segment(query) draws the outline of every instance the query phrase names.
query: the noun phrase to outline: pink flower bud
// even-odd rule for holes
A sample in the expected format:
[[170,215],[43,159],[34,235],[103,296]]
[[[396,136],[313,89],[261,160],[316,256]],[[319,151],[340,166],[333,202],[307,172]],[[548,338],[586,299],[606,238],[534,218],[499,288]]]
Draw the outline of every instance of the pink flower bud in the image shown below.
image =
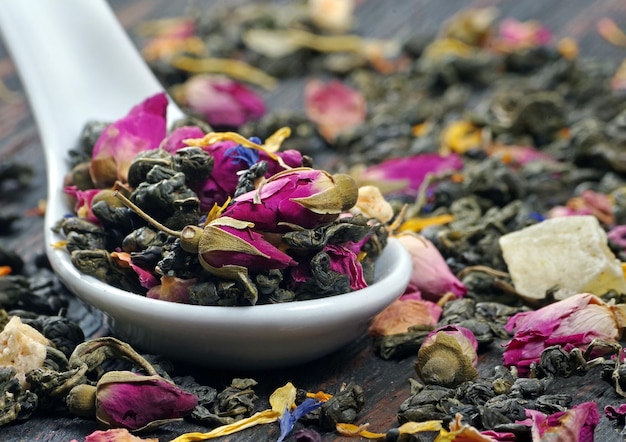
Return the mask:
[[271,177],[257,189],[237,197],[225,211],[224,216],[252,222],[256,230],[271,232],[282,232],[293,230],[294,226],[307,229],[334,221],[344,211],[352,207],[356,202],[358,191],[354,180],[345,174],[331,175],[322,170],[306,168],[297,168],[278,173]]
[[413,266],[409,286],[420,291],[423,298],[433,301],[437,301],[444,294],[451,292],[460,298],[467,293],[467,289],[463,283],[451,272],[447,264],[438,250],[428,239],[420,235],[409,233],[401,233],[395,237],[404,245],[411,255]]
[[166,111],[168,100],[165,93],[160,93],[149,98],[132,108],[126,116],[108,126],[99,137],[94,147],[90,164],[90,172],[93,182],[97,188],[111,187],[116,180],[127,181],[128,170],[133,160],[138,153],[143,151],[157,148],[166,135]]
[[113,371],[104,374],[98,382],[96,389],[96,418],[101,422],[111,427],[121,427],[133,430],[137,430],[148,426],[153,422],[184,417],[189,414],[196,407],[198,400],[196,396],[183,390],[174,384],[157,375],[151,376],[144,376],[124,371]]
[[[200,240],[197,246],[197,251],[200,255],[202,265],[210,271],[221,276],[230,268],[234,267],[238,270],[245,269],[252,271],[256,271],[268,269],[282,269],[296,264],[293,259],[266,240],[263,235],[251,229],[251,224],[222,215],[205,226]],[[183,241],[185,238],[185,231],[183,231]]]

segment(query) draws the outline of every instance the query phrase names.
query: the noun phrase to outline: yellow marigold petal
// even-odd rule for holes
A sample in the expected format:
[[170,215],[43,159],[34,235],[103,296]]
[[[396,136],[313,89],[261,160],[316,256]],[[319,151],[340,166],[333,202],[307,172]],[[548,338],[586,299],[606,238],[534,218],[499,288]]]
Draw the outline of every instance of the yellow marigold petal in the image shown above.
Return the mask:
[[51,246],[55,249],[61,249],[65,247],[66,247],[67,241],[65,240],[61,240],[51,244]]
[[419,422],[408,422],[402,425],[398,429],[401,434],[415,434],[420,432],[433,431],[440,431],[442,428],[442,420],[430,420],[429,421]]
[[286,409],[295,408],[295,402],[297,391],[294,385],[290,382],[275,390],[270,397],[269,400],[272,410],[282,415]]
[[457,121],[450,124],[443,130],[441,142],[443,151],[453,151],[457,153],[462,154],[471,149],[480,147],[482,144],[482,129],[474,125],[468,121]]
[[352,437],[361,437],[369,439],[384,439],[387,435],[383,433],[376,433],[368,431],[367,428],[369,424],[356,425],[348,423],[336,423],[336,431],[343,436]]
[[258,425],[276,422],[277,420],[282,414],[272,410],[265,410],[256,413],[250,417],[242,419],[234,423],[218,427],[206,433],[201,433],[197,432],[184,434],[172,440],[171,442],[188,442],[201,441],[227,435]]
[[437,225],[441,225],[449,223],[454,220],[453,215],[447,214],[437,216],[429,217],[419,217],[411,218],[405,221],[399,226],[398,230],[399,232],[406,231],[419,232],[425,228],[430,226]]
[[557,43],[557,47],[558,51],[565,59],[572,60],[578,56],[579,52],[579,47],[577,42],[575,39],[568,37],[562,39]]
[[333,395],[326,393],[322,391],[319,391],[314,393],[312,392],[307,392],[306,394],[307,398],[312,398],[324,402],[332,398],[334,396]]

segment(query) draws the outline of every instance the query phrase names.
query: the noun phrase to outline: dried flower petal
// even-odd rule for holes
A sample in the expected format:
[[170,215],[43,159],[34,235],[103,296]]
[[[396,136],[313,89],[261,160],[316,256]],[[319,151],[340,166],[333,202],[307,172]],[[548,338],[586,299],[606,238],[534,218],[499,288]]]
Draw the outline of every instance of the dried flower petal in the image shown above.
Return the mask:
[[384,310],[374,317],[368,331],[371,336],[385,336],[394,334],[407,332],[409,328],[417,325],[421,325],[431,327],[435,327],[442,313],[442,308],[433,302],[415,299],[405,299],[401,298],[395,301]]
[[163,149],[171,154],[175,154],[180,149],[187,147],[187,144],[183,141],[187,139],[201,138],[206,134],[197,126],[183,126],[177,128],[172,131],[164,138],[159,147]]
[[551,415],[547,415],[537,410],[530,409],[526,409],[525,412],[528,419],[516,423],[531,426],[531,431],[533,440],[577,441],[592,441],[595,428],[599,422],[600,416],[596,402],[585,402],[574,406],[569,410],[561,412],[557,412]]
[[350,211],[354,214],[362,214],[368,218],[374,218],[383,223],[389,222],[393,217],[394,213],[393,208],[390,203],[386,200],[378,187],[369,185],[359,187],[357,201],[354,207]]
[[283,414],[278,420],[280,425],[280,434],[277,442],[280,442],[284,440],[294,428],[296,422],[302,417],[308,413],[315,410],[321,406],[324,402],[311,398],[307,398],[293,410],[287,408]]
[[148,298],[158,299],[172,302],[185,303],[190,303],[188,288],[196,282],[196,278],[188,279],[183,279],[172,276],[165,275],[161,277],[161,284],[150,288],[146,294]]
[[104,374],[97,383],[96,390],[96,417],[100,422],[113,427],[122,427],[132,430],[142,429],[156,422],[179,418],[189,414],[196,406],[199,400],[196,396],[183,390],[171,382],[157,375],[149,376],[143,376],[132,372],[112,371]]
[[332,0],[310,0],[308,3],[310,17],[315,24],[320,27],[335,32],[345,32],[351,28],[354,19],[353,15],[355,6],[355,0],[343,0],[339,2]]
[[139,152],[157,148],[166,135],[166,111],[168,100],[165,93],[159,93],[134,106],[126,116],[108,126],[102,133],[95,144],[90,165],[90,172],[92,180],[97,188],[111,187],[116,180],[127,182],[128,170],[133,159]]
[[428,174],[438,174],[462,169],[463,162],[460,156],[456,154],[445,155],[433,154],[420,154],[413,156],[389,159],[379,164],[368,167],[361,171],[356,170],[353,175],[360,186],[371,184],[379,187],[383,194],[398,193],[415,196]]
[[203,74],[205,75],[194,75],[178,89],[177,97],[183,106],[187,107],[193,112],[199,115],[211,125],[215,127],[237,128],[247,122],[259,119],[265,114],[266,108],[263,99],[253,91],[242,84],[223,76]]
[[138,266],[133,263],[130,254],[125,252],[111,252],[111,258],[121,267],[130,267],[137,275],[141,286],[145,288],[150,289],[158,285],[159,282],[153,273]]
[[498,433],[491,431],[487,431],[481,432],[471,425],[461,423],[463,416],[459,413],[457,413],[454,420],[450,422],[449,427],[450,431],[441,430],[439,435],[435,438],[435,442],[457,442],[461,441],[466,442],[485,442],[510,441],[512,442],[518,440],[516,436],[512,433]]
[[582,293],[562,300],[533,311],[519,313],[511,317],[504,328],[510,332],[514,332],[514,337],[505,345],[506,349],[503,355],[504,364],[508,366],[515,365],[521,375],[527,374],[530,364],[539,361],[542,352],[545,348],[555,345],[561,345],[565,351],[569,351],[573,348],[584,350],[596,338],[611,342],[616,342],[623,326],[623,314],[619,305],[611,305],[604,302],[597,296],[587,293]]
[[605,406],[604,411],[605,414],[609,419],[616,420],[618,419],[623,420],[626,415],[626,404],[623,403],[616,406],[610,405]]
[[443,129],[441,137],[442,153],[448,153],[451,151],[461,155],[469,150],[481,148],[483,144],[483,140],[482,129],[467,121],[456,121],[451,123]]
[[94,223],[99,224],[100,220],[95,216],[92,210],[92,203],[93,199],[102,189],[95,189],[81,190],[74,186],[68,186],[63,189],[65,193],[76,200],[74,207],[74,211],[78,217],[83,218],[88,221]]
[[499,30],[499,39],[502,47],[510,51],[545,45],[550,42],[552,35],[549,29],[534,20],[523,22],[517,20],[513,18],[506,18],[500,23]]
[[614,204],[609,196],[586,188],[579,196],[573,197],[567,201],[565,206],[556,206],[549,210],[547,214],[548,219],[562,216],[593,215],[605,226],[609,226],[614,224],[615,218],[613,213],[614,209]]
[[359,261],[355,252],[344,246],[333,244],[327,244],[323,250],[330,258],[330,269],[335,272],[349,276],[350,280],[350,288],[353,290],[359,290],[368,286],[364,278],[363,269]]
[[321,135],[328,141],[332,143],[342,133],[363,123],[367,113],[367,105],[364,96],[356,90],[337,80],[333,80],[325,84],[321,81],[316,79],[308,82],[305,87],[304,96],[306,115],[316,124]]
[[434,244],[424,237],[415,233],[407,232],[403,232],[395,236],[410,253],[413,264],[413,268],[409,284],[409,287],[419,290],[423,298],[432,301],[436,301],[448,292],[452,292],[458,297],[464,296],[467,292],[465,285],[455,276],[451,272],[447,264]]
[[[84,442],[153,442],[158,442],[158,438],[149,438],[145,439],[132,435],[126,428],[115,428],[117,429],[102,430],[98,430],[86,436]],[[72,442],[79,442],[75,438]]]
[[297,391],[293,384],[289,382],[282,387],[280,387],[273,392],[269,400],[271,409],[264,410],[256,413],[248,418],[245,418],[233,423],[216,428],[206,433],[187,433],[180,436],[170,442],[191,442],[205,440],[227,435],[258,425],[276,422],[283,413],[294,405]]

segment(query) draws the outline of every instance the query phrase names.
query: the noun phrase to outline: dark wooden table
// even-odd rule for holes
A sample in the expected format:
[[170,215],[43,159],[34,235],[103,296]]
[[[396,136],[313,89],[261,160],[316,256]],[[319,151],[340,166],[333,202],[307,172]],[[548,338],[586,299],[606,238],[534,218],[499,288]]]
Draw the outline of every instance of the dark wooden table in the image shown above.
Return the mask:
[[[435,33],[444,20],[463,7],[492,5],[498,7],[501,17],[511,16],[523,20],[538,19],[552,30],[556,39],[568,36],[579,40],[582,56],[625,58],[626,49],[613,46],[600,37],[594,27],[599,19],[608,16],[626,28],[626,2],[619,0],[589,2],[585,0],[550,0],[447,2],[436,0],[409,1],[399,0],[388,2],[366,0],[358,5],[356,33],[376,37],[403,37],[418,32]],[[194,374],[199,381],[220,389],[228,385],[233,377],[252,377],[258,380],[258,408],[265,408],[270,392],[289,381],[298,387],[314,391],[320,390],[335,391],[341,384],[353,381],[366,389],[366,404],[355,423],[370,423],[373,431],[384,431],[396,425],[396,413],[400,405],[409,395],[408,377],[415,377],[412,357],[397,361],[384,361],[377,356],[369,338],[365,335],[339,352],[302,366],[268,372],[215,372],[196,367],[176,365],[176,374]],[[28,264],[43,251],[43,235],[42,218],[33,211],[46,196],[45,169],[38,133],[18,77],[4,47],[0,46],[0,76],[11,92],[2,94],[0,105],[0,162],[13,161],[32,165],[35,172],[33,182],[26,188],[3,189],[0,193],[0,212],[21,214],[8,236],[0,237],[2,243],[22,256]],[[0,441],[82,441],[86,435],[99,428],[95,422],[78,418],[38,416],[24,423],[0,427]],[[212,8],[224,2],[145,0],[111,0],[111,4],[137,44],[142,44],[133,29],[142,20],[183,15],[190,5]],[[610,403],[615,405],[621,401],[609,385],[598,380],[597,372],[591,372],[585,377],[559,380],[550,388],[557,392],[561,389],[575,393],[575,403],[594,399],[601,408]],[[302,84],[295,81],[283,85],[266,96],[270,109],[293,108],[300,105]],[[247,430],[219,440],[257,441],[277,439],[279,426],[273,424]],[[168,425],[148,435],[165,442],[187,431],[209,431],[202,427],[186,422]],[[482,375],[490,375],[492,367],[501,362],[501,347],[496,343],[481,353],[479,370]],[[603,417],[596,431],[596,441],[611,441],[622,440],[619,427]],[[324,436],[325,440],[348,440],[329,433]]]

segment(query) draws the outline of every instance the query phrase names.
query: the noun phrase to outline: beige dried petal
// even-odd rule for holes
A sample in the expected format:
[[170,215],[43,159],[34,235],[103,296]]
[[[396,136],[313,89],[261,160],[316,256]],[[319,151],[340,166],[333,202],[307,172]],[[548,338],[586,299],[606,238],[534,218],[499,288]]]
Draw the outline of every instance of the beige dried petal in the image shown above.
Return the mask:
[[377,186],[367,185],[365,186],[361,186],[358,190],[358,196],[356,204],[351,211],[354,214],[362,214],[366,217],[376,219],[385,224],[393,218],[394,212],[391,205],[384,197],[380,189]]

